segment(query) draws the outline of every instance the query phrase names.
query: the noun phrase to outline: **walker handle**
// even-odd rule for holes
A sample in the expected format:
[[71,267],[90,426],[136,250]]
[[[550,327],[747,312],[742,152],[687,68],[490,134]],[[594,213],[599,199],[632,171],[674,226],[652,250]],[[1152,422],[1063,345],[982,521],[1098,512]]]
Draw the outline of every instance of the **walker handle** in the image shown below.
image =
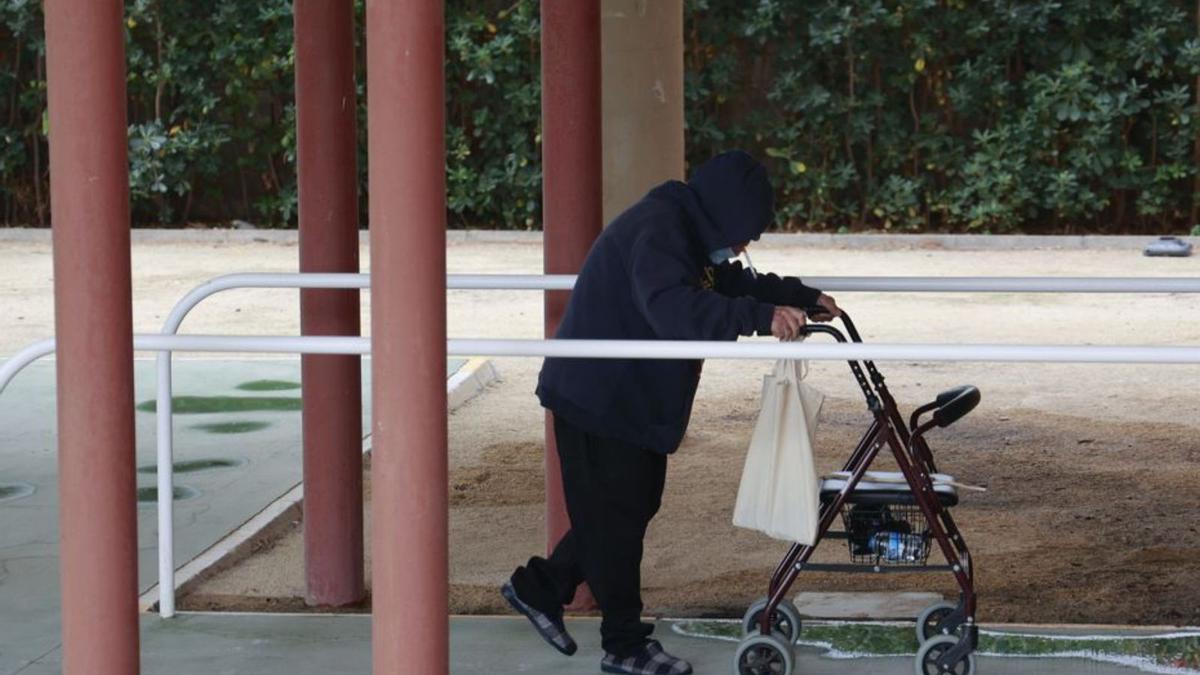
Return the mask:
[[[827,322],[831,322],[834,318],[826,308],[819,306],[809,306],[801,309],[810,319],[816,321]],[[850,317],[844,310],[839,317],[844,325],[851,342],[861,343],[862,339]]]
[[826,308],[819,306],[809,306],[801,308],[810,320],[825,322],[832,321],[834,317],[829,312]]

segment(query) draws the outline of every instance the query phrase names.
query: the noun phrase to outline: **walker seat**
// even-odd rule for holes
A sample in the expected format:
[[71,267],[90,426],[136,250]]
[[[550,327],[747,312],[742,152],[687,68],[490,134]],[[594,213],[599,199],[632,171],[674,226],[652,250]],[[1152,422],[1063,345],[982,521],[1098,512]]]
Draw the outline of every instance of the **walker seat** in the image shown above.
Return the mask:
[[[913,505],[917,503],[915,497],[901,472],[880,472],[868,471],[853,491],[847,497],[847,504],[898,504]],[[934,473],[932,477],[935,492],[942,506],[948,507],[958,505],[958,490],[951,484],[955,482],[954,477],[946,474]],[[826,502],[833,501],[834,497],[845,488],[849,475],[845,472],[835,472],[821,481],[821,501]]]

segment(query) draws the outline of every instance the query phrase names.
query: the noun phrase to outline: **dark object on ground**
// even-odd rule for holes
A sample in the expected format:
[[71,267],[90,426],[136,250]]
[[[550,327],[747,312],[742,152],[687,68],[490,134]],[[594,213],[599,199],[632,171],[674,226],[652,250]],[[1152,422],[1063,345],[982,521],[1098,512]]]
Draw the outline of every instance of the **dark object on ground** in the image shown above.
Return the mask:
[[1163,236],[1147,245],[1144,250],[1144,255],[1158,257],[1186,257],[1190,256],[1193,248],[1192,244],[1173,236]]

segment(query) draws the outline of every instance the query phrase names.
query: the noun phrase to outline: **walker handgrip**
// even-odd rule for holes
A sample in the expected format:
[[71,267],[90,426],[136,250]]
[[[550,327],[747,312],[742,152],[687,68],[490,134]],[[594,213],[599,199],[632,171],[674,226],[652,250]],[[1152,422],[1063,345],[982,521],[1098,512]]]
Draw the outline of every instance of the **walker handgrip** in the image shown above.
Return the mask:
[[[968,385],[944,393],[938,397],[938,407],[934,412],[932,417],[935,424],[943,428],[952,424],[973,410],[981,400],[980,392],[976,387]],[[948,397],[943,404],[943,396]]]
[[839,317],[834,317],[825,307],[819,306],[811,306],[801,308],[803,312],[807,315],[809,319],[822,322],[831,322],[836,318],[840,318],[845,327],[851,342],[861,343],[862,340],[856,328],[848,315],[843,310]]
[[834,316],[826,308],[819,306],[802,307],[802,310],[807,316],[811,320],[824,322],[833,320]]

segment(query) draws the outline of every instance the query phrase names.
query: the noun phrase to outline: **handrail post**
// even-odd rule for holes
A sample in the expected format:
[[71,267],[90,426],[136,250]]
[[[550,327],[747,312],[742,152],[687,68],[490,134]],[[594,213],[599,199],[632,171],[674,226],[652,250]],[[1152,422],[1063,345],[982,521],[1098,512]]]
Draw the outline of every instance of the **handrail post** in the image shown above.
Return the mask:
[[160,351],[156,359],[157,376],[156,399],[156,427],[157,439],[156,456],[159,580],[159,614],[163,619],[175,616],[175,589],[173,531],[173,450],[172,351]]

